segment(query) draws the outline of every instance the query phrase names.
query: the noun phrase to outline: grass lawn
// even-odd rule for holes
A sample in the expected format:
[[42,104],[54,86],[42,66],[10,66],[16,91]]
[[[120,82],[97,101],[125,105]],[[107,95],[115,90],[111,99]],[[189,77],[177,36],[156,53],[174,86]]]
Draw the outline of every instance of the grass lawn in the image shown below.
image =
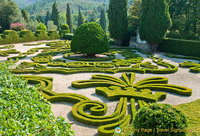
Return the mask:
[[[199,99],[195,101],[194,102],[182,104],[175,106],[177,108],[183,112],[186,116],[188,119],[188,132],[187,136],[200,136],[200,99]],[[131,124],[127,126],[123,129],[121,134],[114,134],[114,136],[130,136],[134,130],[134,127],[133,129],[132,124]]]

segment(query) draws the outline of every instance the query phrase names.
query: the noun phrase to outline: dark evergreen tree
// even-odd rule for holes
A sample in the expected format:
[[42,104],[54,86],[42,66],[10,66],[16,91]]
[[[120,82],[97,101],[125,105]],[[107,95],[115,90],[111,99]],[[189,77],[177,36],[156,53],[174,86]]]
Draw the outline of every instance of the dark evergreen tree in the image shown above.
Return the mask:
[[84,19],[81,12],[80,8],[79,8],[78,21],[78,27],[82,24],[84,23]]
[[152,51],[154,51],[157,49],[158,43],[160,43],[163,39],[165,36],[167,31],[171,25],[172,24],[171,19],[169,13],[169,7],[167,2],[165,1],[167,0],[151,0],[153,1],[147,0],[143,0],[142,3],[142,13],[143,13],[140,20],[140,27],[139,31],[141,39],[147,41]]
[[55,1],[52,7],[52,11],[51,18],[54,23],[55,26],[56,24],[59,28],[60,23],[59,20],[59,13],[56,1]]
[[50,13],[51,12],[47,11],[45,19],[45,25],[47,25],[47,24],[50,19]]
[[25,9],[22,9],[21,12],[24,19],[27,23],[30,21],[29,14]]
[[127,34],[128,25],[127,12],[127,0],[110,0],[108,12],[109,26],[110,37],[116,40],[116,44],[121,44],[122,42],[122,41],[126,40]]
[[100,23],[101,26],[104,31],[105,33],[106,31],[106,23],[105,12],[103,8],[101,10]]
[[68,27],[69,25],[70,33],[74,32],[73,31],[73,28],[71,15],[70,8],[69,4],[67,4],[67,7],[66,16]]
[[37,20],[38,22],[42,22],[42,18],[39,14],[39,16],[37,16]]

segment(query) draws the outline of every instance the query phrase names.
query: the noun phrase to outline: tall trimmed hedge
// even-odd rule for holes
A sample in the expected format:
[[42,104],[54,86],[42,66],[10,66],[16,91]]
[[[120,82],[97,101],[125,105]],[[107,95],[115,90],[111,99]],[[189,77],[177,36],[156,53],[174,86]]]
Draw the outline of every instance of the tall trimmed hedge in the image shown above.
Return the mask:
[[20,41],[19,38],[19,36],[16,31],[12,30],[5,30],[2,35],[3,40],[3,44],[7,43],[8,44],[12,43],[16,43]]
[[36,40],[36,38],[33,33],[29,30],[22,30],[19,35],[21,39],[22,42],[28,42]]
[[2,33],[4,34],[0,34],[0,45],[5,44],[17,43],[22,42],[28,42],[40,40],[48,40],[59,39],[60,37],[60,36],[56,30],[50,30],[47,34],[47,32],[41,30],[37,30],[35,33],[35,34],[29,30],[24,30],[20,31],[19,35],[16,31],[12,30],[6,30]]
[[178,54],[192,56],[196,56],[200,57],[200,41],[190,40],[174,39],[172,38],[168,38],[166,39],[159,45],[158,49],[161,51],[173,53]]

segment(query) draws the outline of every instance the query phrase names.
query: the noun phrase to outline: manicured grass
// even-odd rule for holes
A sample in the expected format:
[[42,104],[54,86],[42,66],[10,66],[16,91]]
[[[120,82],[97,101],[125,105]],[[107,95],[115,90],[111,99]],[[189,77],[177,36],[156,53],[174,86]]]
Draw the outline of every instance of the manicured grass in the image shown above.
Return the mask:
[[[188,119],[188,128],[187,132],[188,130],[187,136],[200,136],[200,99],[199,99],[195,101],[194,102],[182,104],[175,106],[174,107],[178,108],[180,110],[185,114]],[[114,136],[130,136],[134,130],[134,129],[132,126],[134,125],[130,124],[124,128],[123,129],[121,134],[114,134]]]
[[175,106],[176,107],[182,111],[188,118],[188,136],[199,136],[200,134],[200,99],[199,99],[195,101],[190,103],[182,104]]

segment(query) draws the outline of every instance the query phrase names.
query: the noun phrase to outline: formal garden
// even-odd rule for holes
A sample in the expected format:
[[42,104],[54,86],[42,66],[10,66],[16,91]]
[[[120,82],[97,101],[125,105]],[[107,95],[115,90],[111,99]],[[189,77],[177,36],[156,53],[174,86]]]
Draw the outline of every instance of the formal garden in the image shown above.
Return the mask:
[[[198,34],[194,34],[198,29],[199,25],[196,25],[196,31],[187,34],[196,38],[194,39],[184,37],[180,37],[172,30],[177,20],[173,18],[169,0],[162,0],[152,2],[148,0],[136,0],[130,10],[129,19],[127,13],[127,2],[122,0],[110,0],[108,10],[109,27],[107,31],[104,10],[101,10],[100,24],[96,21],[85,21],[79,6],[79,11],[77,28],[75,30],[72,25],[69,4],[67,6],[67,24],[59,24],[58,18],[58,9],[55,1],[52,8],[52,17],[53,29],[49,29],[51,26],[41,22],[37,25],[36,30],[26,29],[24,24],[11,22],[9,24],[9,30],[0,18],[0,24],[4,24],[0,29],[0,64],[0,135],[5,136],[80,136],[175,136],[200,136],[200,65],[200,42],[198,38]],[[27,11],[21,10],[25,20],[29,20]],[[10,2],[13,2],[3,0],[4,6]],[[140,40],[135,41],[136,35]],[[2,3],[0,3],[0,14],[2,6]],[[194,28],[194,23],[190,26]]]

